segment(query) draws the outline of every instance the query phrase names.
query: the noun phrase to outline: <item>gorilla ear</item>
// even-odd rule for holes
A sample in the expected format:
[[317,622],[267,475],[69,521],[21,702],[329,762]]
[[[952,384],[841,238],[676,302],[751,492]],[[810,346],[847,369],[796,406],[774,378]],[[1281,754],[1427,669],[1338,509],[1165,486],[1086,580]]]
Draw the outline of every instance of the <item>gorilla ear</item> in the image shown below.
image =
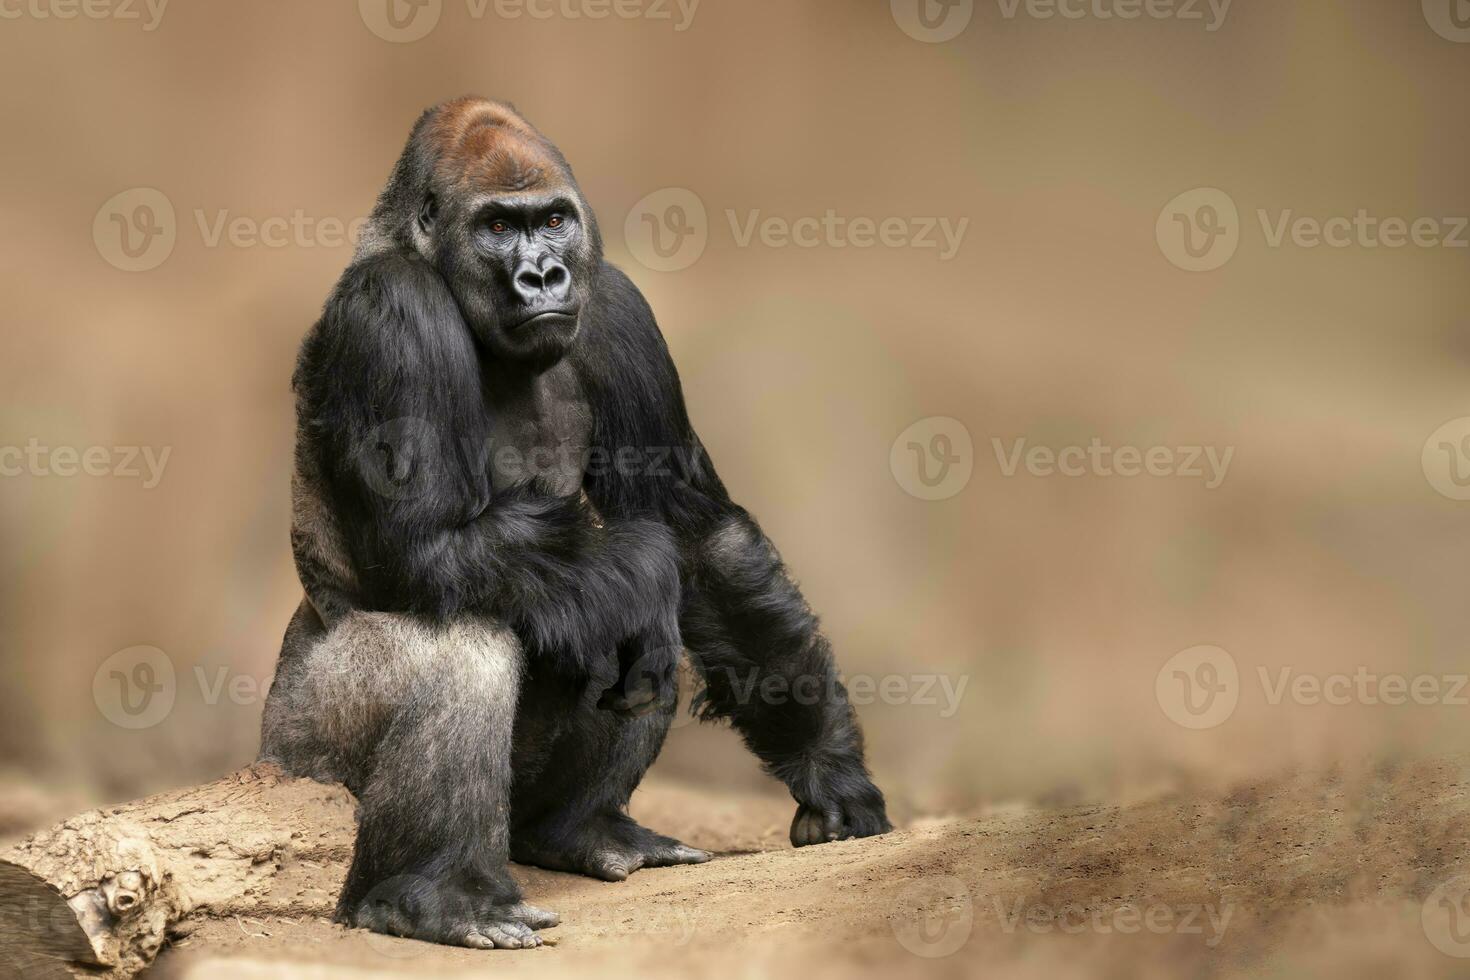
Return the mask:
[[433,193],[429,193],[422,204],[417,218],[420,229],[425,232],[430,232],[437,214],[437,201]]

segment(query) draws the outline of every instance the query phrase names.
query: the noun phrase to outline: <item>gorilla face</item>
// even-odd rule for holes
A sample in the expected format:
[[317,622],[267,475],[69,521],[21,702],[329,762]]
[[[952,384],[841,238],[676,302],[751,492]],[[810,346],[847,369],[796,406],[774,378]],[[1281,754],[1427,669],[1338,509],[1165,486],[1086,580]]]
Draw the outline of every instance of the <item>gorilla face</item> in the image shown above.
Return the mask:
[[441,116],[429,122],[425,135],[434,152],[435,165],[418,210],[414,237],[447,283],[473,333],[492,356],[543,369],[560,360],[578,336],[583,308],[591,295],[602,255],[594,218],[558,151],[507,107],[480,99],[441,108]]
[[[588,268],[585,232],[576,202],[564,195],[533,193],[484,196],[446,214],[436,237],[439,267],[477,339],[495,356],[550,365],[561,358],[577,336],[594,269]],[[423,220],[431,229],[435,222],[436,200],[427,200]]]

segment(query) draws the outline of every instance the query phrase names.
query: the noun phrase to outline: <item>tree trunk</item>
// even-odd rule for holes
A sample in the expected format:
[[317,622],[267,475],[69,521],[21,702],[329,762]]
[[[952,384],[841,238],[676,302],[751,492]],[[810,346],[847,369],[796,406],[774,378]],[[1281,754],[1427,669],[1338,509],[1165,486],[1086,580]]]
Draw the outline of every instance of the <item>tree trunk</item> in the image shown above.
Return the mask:
[[119,980],[133,976],[150,964],[167,937],[187,933],[191,919],[245,915],[330,915],[352,851],[355,801],[345,788],[286,776],[277,766],[257,763],[206,785],[160,794],[134,803],[86,812],[0,854],[0,977],[50,980],[86,977]]

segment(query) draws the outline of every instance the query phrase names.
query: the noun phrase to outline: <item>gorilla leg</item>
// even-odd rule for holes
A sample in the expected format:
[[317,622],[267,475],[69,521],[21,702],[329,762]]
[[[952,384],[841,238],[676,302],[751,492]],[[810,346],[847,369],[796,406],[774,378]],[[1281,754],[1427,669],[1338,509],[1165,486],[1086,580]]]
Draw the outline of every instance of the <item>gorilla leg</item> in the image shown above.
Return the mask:
[[516,862],[584,874],[605,880],[621,880],[640,868],[709,861],[709,854],[640,826],[625,813],[629,799],[661,748],[677,706],[670,702],[639,718],[596,707],[597,685],[576,691],[551,678],[528,678],[523,690],[516,732],[516,769],[512,804],[511,855]]
[[681,627],[686,644],[707,685],[699,709],[705,718],[728,718],[767,770],[787,785],[799,806],[790,832],[793,845],[801,846],[850,837],[863,837],[891,831],[882,794],[872,782],[864,764],[862,736],[844,688],[838,680],[829,642],[819,631],[817,620],[787,573],[775,549],[752,518],[738,508],[692,545]]
[[507,867],[511,745],[522,660],[514,635],[487,622],[468,620],[442,626],[405,615],[353,612],[327,629],[305,602],[290,625],[266,711],[262,757],[298,775],[345,782],[359,799],[358,832],[351,866],[336,911],[337,921],[385,933],[474,948],[531,948],[542,942],[531,930],[555,924],[556,916],[524,904]]

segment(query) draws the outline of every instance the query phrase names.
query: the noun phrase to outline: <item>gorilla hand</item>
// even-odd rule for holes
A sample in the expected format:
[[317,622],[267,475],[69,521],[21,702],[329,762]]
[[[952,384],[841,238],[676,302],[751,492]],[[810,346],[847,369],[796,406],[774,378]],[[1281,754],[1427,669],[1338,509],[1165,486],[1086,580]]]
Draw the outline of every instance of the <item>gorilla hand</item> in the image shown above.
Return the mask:
[[799,805],[789,833],[793,846],[799,847],[839,840],[880,835],[892,830],[883,795],[872,782],[859,760],[850,760],[844,765],[831,766],[814,778],[792,789]]
[[633,717],[640,717],[672,704],[677,700],[677,667],[681,649],[678,644],[652,643],[640,639],[622,643],[617,652],[618,677],[602,693],[597,704],[598,708]]

